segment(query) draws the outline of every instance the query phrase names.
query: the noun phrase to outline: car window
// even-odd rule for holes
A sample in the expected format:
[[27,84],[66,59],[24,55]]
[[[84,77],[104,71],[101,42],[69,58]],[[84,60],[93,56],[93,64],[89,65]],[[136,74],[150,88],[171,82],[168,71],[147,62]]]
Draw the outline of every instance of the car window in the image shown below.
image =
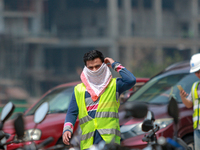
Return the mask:
[[166,73],[168,74],[162,74],[157,76],[153,78],[147,83],[143,86],[134,94],[130,97],[128,101],[141,101],[149,103],[159,104],[168,103],[169,99],[169,96],[172,95],[176,98],[178,102],[182,102],[181,101],[178,88],[177,89],[177,85],[182,85],[182,86],[187,93],[189,94],[191,89],[192,84],[196,81],[198,81],[198,79],[195,75],[195,74],[184,73],[180,73],[172,74]]
[[48,94],[35,105],[26,115],[33,115],[37,108],[44,102],[48,102],[49,104],[49,112],[47,113],[58,113],[67,112],[68,107],[70,102],[74,87],[69,87],[71,88],[67,87],[68,88],[64,87],[66,88],[61,88],[54,90]]

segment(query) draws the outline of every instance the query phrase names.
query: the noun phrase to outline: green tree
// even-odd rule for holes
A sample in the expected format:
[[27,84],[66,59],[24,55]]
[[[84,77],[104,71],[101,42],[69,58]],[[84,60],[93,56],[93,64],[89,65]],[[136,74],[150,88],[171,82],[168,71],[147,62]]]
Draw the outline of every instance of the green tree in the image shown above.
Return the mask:
[[161,64],[158,64],[155,62],[149,59],[144,59],[147,61],[141,61],[140,65],[138,66],[133,66],[134,74],[137,77],[151,77],[155,75],[170,65],[172,65],[174,63],[178,62],[183,61],[183,59],[179,53],[177,52],[175,52],[173,57],[169,56],[165,57],[163,61],[165,63]]

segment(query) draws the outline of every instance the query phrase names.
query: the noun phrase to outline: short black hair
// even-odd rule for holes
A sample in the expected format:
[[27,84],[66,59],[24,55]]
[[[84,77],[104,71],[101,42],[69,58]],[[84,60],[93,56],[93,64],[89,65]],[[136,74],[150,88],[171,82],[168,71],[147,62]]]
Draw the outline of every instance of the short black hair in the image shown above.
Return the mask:
[[96,50],[91,50],[93,51],[90,51],[84,54],[84,55],[83,59],[86,66],[86,62],[90,60],[95,60],[93,59],[100,58],[103,64],[104,60],[104,57],[102,53],[100,51]]

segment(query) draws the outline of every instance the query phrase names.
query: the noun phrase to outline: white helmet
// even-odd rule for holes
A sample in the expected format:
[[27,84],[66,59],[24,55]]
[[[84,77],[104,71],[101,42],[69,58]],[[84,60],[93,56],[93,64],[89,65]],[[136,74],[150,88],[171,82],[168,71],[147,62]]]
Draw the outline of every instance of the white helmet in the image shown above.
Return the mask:
[[190,68],[191,66],[190,70],[190,73],[193,73],[199,70],[200,70],[200,53],[196,53],[198,54],[194,54],[191,58],[190,63]]

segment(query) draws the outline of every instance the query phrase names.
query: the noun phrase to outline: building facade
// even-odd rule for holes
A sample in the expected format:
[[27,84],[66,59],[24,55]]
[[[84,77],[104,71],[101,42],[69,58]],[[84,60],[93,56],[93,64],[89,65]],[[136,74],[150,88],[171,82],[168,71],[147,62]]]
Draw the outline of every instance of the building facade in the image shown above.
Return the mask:
[[96,49],[102,50],[104,54],[111,57],[117,61],[119,61],[130,70],[132,70],[132,65],[146,56],[146,52],[150,51],[152,57],[151,59],[157,63],[164,63],[163,61],[167,51],[174,50],[181,51],[186,54],[186,59],[190,58],[192,54],[199,52],[200,42],[198,42],[200,34],[200,4],[199,0],[80,0],[4,0],[0,0],[0,67],[2,78],[7,78],[23,79],[35,95],[39,95],[52,86],[60,83],[78,80],[79,76],[78,70],[83,67],[83,62],[82,58],[83,54],[89,50]]

